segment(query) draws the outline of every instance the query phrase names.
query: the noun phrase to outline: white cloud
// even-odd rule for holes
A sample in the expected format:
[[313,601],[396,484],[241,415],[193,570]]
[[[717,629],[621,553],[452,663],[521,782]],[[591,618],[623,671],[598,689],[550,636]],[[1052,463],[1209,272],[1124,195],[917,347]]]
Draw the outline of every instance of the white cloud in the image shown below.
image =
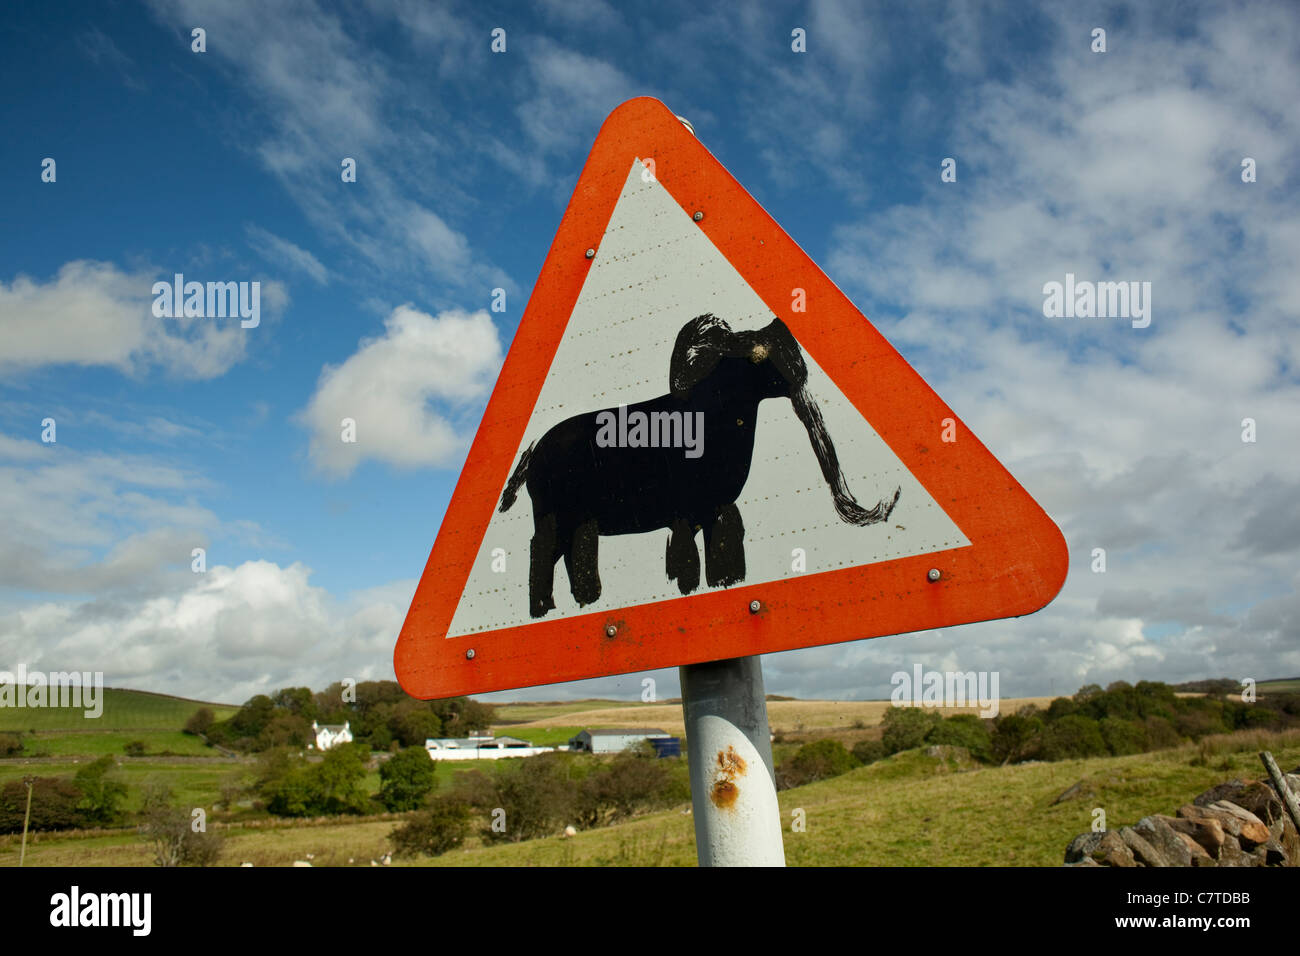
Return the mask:
[[644,92],[628,75],[607,61],[562,47],[552,41],[543,39],[536,42],[527,60],[531,81],[528,85],[528,95],[519,102],[515,113],[525,133],[544,154],[586,145],[587,130],[594,129],[622,102]]
[[[297,419],[311,431],[310,456],[318,468],[327,473],[347,476],[362,460],[373,459],[402,467],[443,466],[454,463],[467,446],[462,413],[485,397],[502,362],[501,344],[488,312],[445,311],[436,317],[404,305],[389,314],[383,336],[362,342],[357,352],[340,365],[325,367],[310,402]],[[349,418],[356,422],[356,443],[342,441],[342,420]]]
[[30,669],[103,671],[106,684],[237,703],[283,686],[305,685],[320,689],[339,679],[392,679],[391,650],[414,588],[414,582],[397,582],[341,600],[309,583],[310,570],[298,563],[285,567],[266,561],[247,561],[235,567],[215,565],[202,575],[190,575],[182,589],[90,603],[45,602],[0,615],[0,659],[11,670],[21,663]]
[[[237,320],[190,318],[168,319],[153,316],[151,287],[160,276],[142,272],[126,273],[111,263],[79,260],[66,263],[55,277],[43,282],[20,274],[9,285],[0,280],[0,338],[5,343],[0,355],[0,369],[27,369],[60,364],[111,367],[128,374],[141,374],[156,367],[180,378],[207,379],[221,375],[245,356],[246,332]],[[263,283],[262,306],[269,313],[280,313],[286,301],[279,284]]]
[[281,265],[304,272],[317,283],[326,284],[329,280],[328,270],[312,253],[258,226],[250,224],[246,228],[250,246],[264,258]]
[[[474,171],[465,154],[490,147],[458,125],[452,129],[439,97],[427,97],[428,67],[444,82],[462,77],[471,37],[482,35],[454,12],[404,0],[382,0],[342,18],[335,10],[310,0],[288,7],[236,0],[215,6],[198,0],[151,0],[156,16],[173,27],[201,22],[224,42],[209,44],[210,55],[247,94],[257,121],[249,126],[250,149],[279,181],[322,236],[360,256],[371,274],[410,281],[421,294],[433,298],[434,291],[423,287],[430,273],[454,288],[515,287],[502,271],[469,254],[469,241],[453,220],[474,202],[455,185]],[[395,27],[419,48],[420,71],[363,41],[358,34]],[[323,282],[324,270],[313,256],[287,242],[259,235],[255,241]],[[339,177],[344,156],[357,162],[357,183],[344,186]]]
[[187,576],[193,547],[205,547],[220,527],[216,516],[193,500],[194,494],[208,487],[204,480],[188,471],[147,456],[83,454],[62,443],[50,445],[0,436],[0,582],[5,588],[54,593],[103,593],[158,588]]
[[[1277,111],[1271,95],[1299,85],[1297,23],[1287,22],[1270,35],[1262,11],[1206,18],[1177,42],[1141,18],[1124,31],[1121,52],[1088,60],[1085,23],[1061,15],[1048,47],[1009,78],[966,78],[950,149],[960,162],[958,183],[940,184],[937,162],[919,201],[896,204],[836,232],[828,271],[859,294],[864,310],[1060,523],[1072,548],[1072,573],[1055,605],[1026,620],[961,628],[960,661],[1006,671],[1052,679],[1057,693],[1113,679],[1288,676],[1299,668],[1294,601],[1266,620],[1253,611],[1292,592],[1300,529],[1290,517],[1298,493],[1293,451],[1300,441],[1300,382],[1295,374],[1300,327],[1292,264],[1300,258],[1300,207],[1278,176],[1249,185],[1240,182],[1239,158],[1250,154],[1270,169],[1300,148],[1300,124]],[[1152,327],[1136,331],[1124,320],[1045,320],[1041,313],[1043,284],[1068,272],[1082,279],[1127,279],[1153,282]],[[887,640],[908,659],[935,659],[957,631]],[[886,654],[875,641],[843,652],[847,673]],[[1242,443],[1241,419],[1268,423],[1269,439]],[[1093,547],[1107,549],[1107,573],[1091,573]]]

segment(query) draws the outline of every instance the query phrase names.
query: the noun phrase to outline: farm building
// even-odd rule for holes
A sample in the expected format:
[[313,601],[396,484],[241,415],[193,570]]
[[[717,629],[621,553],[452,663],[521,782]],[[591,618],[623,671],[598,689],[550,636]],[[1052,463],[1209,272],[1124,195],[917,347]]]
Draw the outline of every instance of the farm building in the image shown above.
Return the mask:
[[350,731],[350,721],[342,725],[319,725],[313,720],[312,729],[315,738],[314,749],[326,751],[338,744],[352,742],[353,737]]
[[553,751],[552,747],[535,747],[528,741],[508,736],[495,737],[490,735],[461,738],[430,738],[425,740],[425,747],[431,759],[436,760],[497,759],[515,757],[526,757]]
[[680,741],[660,729],[654,728],[606,728],[604,729],[584,729],[569,741],[570,749],[576,752],[605,753],[617,753],[640,744],[644,741],[649,741],[661,756],[680,755]]

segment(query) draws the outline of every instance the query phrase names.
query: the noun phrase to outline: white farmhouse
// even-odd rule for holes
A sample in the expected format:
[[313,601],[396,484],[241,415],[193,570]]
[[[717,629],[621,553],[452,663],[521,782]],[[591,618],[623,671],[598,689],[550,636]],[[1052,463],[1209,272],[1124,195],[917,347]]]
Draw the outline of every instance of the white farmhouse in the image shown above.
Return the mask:
[[341,743],[349,743],[353,741],[353,737],[350,731],[350,721],[342,725],[320,725],[313,720],[312,728],[315,738],[314,749],[325,751]]

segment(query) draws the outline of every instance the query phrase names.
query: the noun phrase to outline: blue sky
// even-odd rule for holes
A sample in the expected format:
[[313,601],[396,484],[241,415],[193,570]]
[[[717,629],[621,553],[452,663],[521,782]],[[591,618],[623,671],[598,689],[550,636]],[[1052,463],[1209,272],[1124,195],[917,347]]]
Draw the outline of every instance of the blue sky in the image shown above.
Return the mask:
[[[1300,15],[1292,4],[806,4],[414,3],[151,2],[16,5],[0,27],[6,90],[0,156],[0,668],[103,670],[108,683],[234,701],[280,685],[391,677],[391,648],[488,394],[596,130],[615,105],[637,94],[662,98],[893,342],[1059,522],[1072,548],[1071,578],[1057,603],[1031,618],[773,656],[764,663],[770,692],[880,698],[896,669],[999,669],[1004,695],[1070,691],[1091,680],[1300,674],[1300,606],[1295,591],[1300,522],[1298,332]],[[152,317],[150,287],[179,271],[196,280],[261,282],[261,325]],[[1152,282],[1153,322],[1044,319],[1042,288],[1065,277]],[[639,675],[513,696],[640,695]],[[342,406],[386,425],[350,447],[336,441]],[[191,548],[207,548],[208,572],[191,573]],[[507,289],[507,312],[487,313],[495,287]],[[942,158],[957,158],[957,183],[940,182]],[[357,182],[341,182],[342,157],[357,159]],[[1091,572],[1092,548],[1107,549],[1107,573]],[[56,419],[57,443],[41,443],[42,419]],[[1257,182],[1241,182],[1242,157],[1256,160]],[[206,53],[191,51],[192,28],[206,29]],[[1243,418],[1257,421],[1258,441],[1241,442]],[[792,29],[806,30],[807,53],[791,51]],[[1090,50],[1095,27],[1107,30],[1107,52]],[[506,30],[507,52],[490,52],[495,27]],[[659,673],[660,694],[676,693],[674,672]],[[43,158],[56,160],[56,181],[41,181]]]

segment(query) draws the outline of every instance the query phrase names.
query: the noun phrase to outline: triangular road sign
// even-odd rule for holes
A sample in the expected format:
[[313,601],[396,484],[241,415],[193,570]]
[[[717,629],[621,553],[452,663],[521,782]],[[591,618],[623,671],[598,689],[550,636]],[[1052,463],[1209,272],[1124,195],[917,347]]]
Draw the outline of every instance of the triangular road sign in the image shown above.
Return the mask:
[[661,102],[641,97],[620,105],[603,125],[557,232],[480,425],[397,643],[394,668],[405,690],[420,698],[444,697],[632,672],[1028,614],[1046,605],[1062,588],[1069,560],[1064,539],[1052,520],[856,308]]

